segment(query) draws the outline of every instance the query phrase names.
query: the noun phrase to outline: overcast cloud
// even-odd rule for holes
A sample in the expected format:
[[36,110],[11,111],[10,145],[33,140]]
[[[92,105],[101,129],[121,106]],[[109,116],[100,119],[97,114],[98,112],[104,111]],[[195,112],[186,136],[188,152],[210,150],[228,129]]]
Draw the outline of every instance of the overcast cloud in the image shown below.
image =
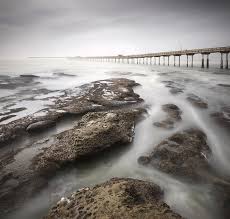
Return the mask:
[[34,56],[64,56],[87,55],[105,55],[139,53],[201,47],[230,46],[230,1],[224,0],[157,0],[52,0],[0,0],[0,58],[10,58]]

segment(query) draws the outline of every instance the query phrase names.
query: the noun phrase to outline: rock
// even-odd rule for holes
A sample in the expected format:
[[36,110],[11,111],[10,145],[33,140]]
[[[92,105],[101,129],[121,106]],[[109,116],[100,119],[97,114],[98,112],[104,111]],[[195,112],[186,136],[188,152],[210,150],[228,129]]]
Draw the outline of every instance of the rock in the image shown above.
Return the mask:
[[230,108],[229,106],[227,107],[223,107],[221,108],[221,112],[216,112],[211,114],[211,117],[215,119],[215,121],[223,127],[230,129]]
[[166,129],[170,129],[174,127],[174,123],[180,121],[181,119],[181,115],[182,113],[180,109],[176,105],[172,104],[166,104],[162,106],[163,111],[167,113],[167,118],[164,120],[160,122],[156,122],[153,124],[157,127],[166,128]]
[[183,89],[179,88],[171,88],[170,91],[170,93],[175,94],[183,93]]
[[230,88],[230,84],[218,84],[218,86],[229,88]]
[[8,109],[8,111],[3,113],[0,113],[0,116],[7,115],[14,113],[15,113],[26,110],[28,108],[22,107],[18,108]]
[[60,77],[75,77],[78,75],[69,74],[62,72],[57,72],[52,74]]
[[205,109],[208,108],[208,105],[204,100],[197,96],[193,94],[188,94],[187,100],[194,106],[197,107]]
[[138,163],[142,165],[146,165],[150,163],[151,160],[150,157],[146,156],[140,156],[138,159]]
[[91,188],[83,189],[73,194],[67,198],[62,198],[50,211],[43,219],[56,219],[63,218],[67,219],[78,218],[124,218],[128,219],[135,218],[144,218],[171,219],[182,218],[181,216],[171,210],[169,206],[163,201],[163,193],[160,188],[160,187],[152,183],[139,180],[122,178],[114,178],[106,182]]
[[164,83],[166,87],[170,88],[169,92],[170,90],[170,94],[171,93],[175,95],[176,94],[183,93],[184,89],[184,86],[182,84],[172,81],[162,81],[162,83]]
[[213,186],[212,192],[216,200],[217,205],[221,212],[221,214],[222,214],[220,218],[228,219],[230,214],[230,182],[226,183],[221,182],[217,182],[212,185],[212,188]]
[[[37,141],[33,144],[27,146],[33,149],[35,146],[38,151],[26,158],[30,161],[17,168],[12,168],[8,167],[5,171],[4,167],[13,161],[12,153],[19,154],[15,150],[10,153],[9,158],[4,156],[5,160],[0,160],[0,168],[1,172],[0,177],[0,197],[5,201],[0,203],[0,218],[7,211],[17,208],[43,187],[60,169],[70,163],[77,166],[79,163],[74,161],[82,161],[82,159],[89,159],[96,156],[101,152],[107,150],[117,149],[117,147],[124,147],[132,141],[134,136],[134,126],[145,110],[138,108],[135,109],[128,109],[114,110],[103,112],[88,113],[77,123],[75,127],[56,135],[42,141]],[[5,182],[11,179],[16,179],[18,183],[14,189],[7,189],[12,188],[5,184]],[[30,148],[25,148],[26,150]]]
[[25,78],[39,78],[39,76],[28,74],[23,74],[25,75],[20,75],[20,77]]
[[56,125],[56,124],[54,121],[50,120],[46,120],[44,121],[40,121],[30,124],[26,129],[27,132],[32,132],[41,131],[41,130],[49,128]]
[[[193,129],[190,129],[185,131],[177,133],[165,140],[155,147],[151,154],[144,159],[140,157],[139,160],[140,164],[151,166],[171,175],[175,176],[184,177],[190,179],[197,179],[201,177],[199,171],[202,170],[207,170],[209,167],[208,162],[208,158],[211,153],[210,149],[206,141],[206,135],[201,131]],[[143,163],[142,161],[146,161]]]
[[135,94],[132,87],[139,85],[135,81],[122,78],[115,78],[117,79],[112,79],[97,81],[77,87],[73,89],[69,89],[64,91],[66,93],[61,96],[56,97],[55,104],[51,106],[47,109],[47,114],[43,116],[36,117],[32,115],[27,116],[17,120],[11,122],[7,124],[0,125],[0,145],[4,145],[9,142],[20,136],[27,134],[26,129],[30,124],[42,121],[46,121],[48,120],[56,122],[62,118],[71,114],[76,115],[81,115],[90,112],[109,110],[115,108],[115,109],[141,103],[143,101],[138,94]]
[[8,116],[4,116],[0,118],[0,122],[7,120],[16,116],[17,115],[6,115]]
[[62,165],[87,157],[92,156],[99,152],[103,151],[109,148],[130,143],[133,139],[134,133],[134,128],[135,122],[140,116],[144,111],[143,109],[130,109],[128,110],[119,110],[93,113],[89,113],[82,117],[82,118],[75,127],[71,129],[61,133],[56,136],[56,142],[48,148],[47,148],[40,154],[35,157],[33,163],[32,168],[41,172],[48,172],[52,170],[60,168]]
[[3,78],[2,82],[1,80],[0,83],[0,89],[15,89],[19,87],[26,87],[31,86],[37,84],[41,83],[40,82],[36,82],[33,80],[39,76],[31,75],[21,75],[18,77],[13,77]]

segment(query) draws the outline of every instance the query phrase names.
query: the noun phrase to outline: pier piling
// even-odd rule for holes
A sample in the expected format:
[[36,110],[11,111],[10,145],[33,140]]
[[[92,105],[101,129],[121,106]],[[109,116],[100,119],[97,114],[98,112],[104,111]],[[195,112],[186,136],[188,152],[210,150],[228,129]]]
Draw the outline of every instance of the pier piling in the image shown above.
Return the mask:
[[221,59],[220,64],[220,68],[223,69],[223,53],[221,53]]
[[209,68],[209,54],[207,54],[207,58],[206,67]]
[[226,64],[225,68],[228,69],[228,57],[229,53],[226,53]]
[[201,68],[204,68],[204,54],[202,54],[202,63]]

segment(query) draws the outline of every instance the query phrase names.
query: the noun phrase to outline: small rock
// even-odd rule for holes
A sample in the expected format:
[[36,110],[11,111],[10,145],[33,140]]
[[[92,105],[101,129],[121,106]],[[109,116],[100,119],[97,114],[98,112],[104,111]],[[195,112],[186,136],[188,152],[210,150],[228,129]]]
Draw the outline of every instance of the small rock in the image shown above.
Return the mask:
[[146,165],[150,163],[151,160],[150,159],[148,156],[140,156],[138,159],[138,163],[142,165]]
[[8,116],[4,116],[0,118],[0,122],[7,120],[16,116],[17,115],[6,115]]
[[204,100],[197,96],[193,94],[189,94],[187,98],[188,101],[193,105],[200,108],[204,109],[208,108],[208,105]]
[[167,113],[167,118],[164,120],[160,122],[156,122],[153,124],[157,127],[165,128],[166,129],[170,129],[174,128],[174,123],[180,121],[181,119],[181,115],[182,113],[180,109],[174,104],[166,104],[162,106],[163,111]]
[[211,117],[215,119],[215,121],[223,127],[228,128],[229,130],[230,126],[230,107],[222,107],[221,110],[221,112],[216,112],[211,114]]
[[32,132],[41,131],[43,129],[49,128],[53,126],[55,126],[56,123],[54,121],[50,120],[46,120],[44,121],[40,121],[30,124],[26,129],[27,132]]
[[151,154],[149,154],[148,158],[139,158],[140,164],[149,165],[171,175],[176,176],[184,177],[190,179],[197,179],[202,177],[199,173],[200,170],[207,170],[209,167],[207,158],[211,155],[211,151],[206,141],[206,135],[201,131],[193,129],[190,129],[185,131],[177,133],[165,140],[155,147],[154,148]]

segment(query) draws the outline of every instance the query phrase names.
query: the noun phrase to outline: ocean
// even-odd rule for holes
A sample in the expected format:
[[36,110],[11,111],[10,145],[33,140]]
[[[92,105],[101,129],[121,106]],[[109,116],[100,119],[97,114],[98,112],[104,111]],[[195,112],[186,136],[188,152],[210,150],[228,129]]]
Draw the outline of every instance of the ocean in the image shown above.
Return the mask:
[[[140,86],[135,87],[135,92],[140,95],[147,107],[148,113],[142,121],[136,125],[134,140],[128,148],[121,150],[111,151],[96,158],[72,167],[59,171],[48,183],[46,187],[37,192],[28,200],[10,214],[6,218],[31,218],[35,219],[45,215],[50,207],[62,197],[70,194],[80,188],[95,185],[114,177],[129,177],[153,181],[165,189],[164,199],[169,206],[186,218],[221,218],[221,210],[216,207],[216,201],[213,195],[211,187],[207,184],[186,182],[170,176],[160,171],[146,168],[138,164],[137,159],[150,151],[163,140],[171,135],[189,128],[198,128],[206,134],[208,144],[211,148],[212,154],[208,161],[215,171],[226,179],[230,178],[230,136],[229,132],[230,126],[219,123],[210,115],[221,112],[227,124],[230,124],[230,70],[220,69],[216,65],[208,69],[167,66],[143,65],[101,62],[90,62],[71,59],[27,59],[22,60],[0,61],[0,125],[7,124],[31,114],[40,113],[49,106],[54,105],[54,98],[62,95],[65,91],[93,81],[114,78],[128,78],[136,81]],[[32,142],[40,140],[61,132],[73,126],[75,122],[71,119],[63,121],[54,128],[40,135],[14,143],[0,147],[0,160],[10,152],[15,151],[13,159],[3,166],[0,170],[23,171],[30,163],[33,156],[40,151],[36,148],[24,147]],[[165,115],[161,107],[168,103],[177,105],[182,112],[182,119],[174,128],[166,130],[153,125],[153,123],[163,119]],[[199,98],[209,107],[205,108],[197,107],[187,100],[192,95]],[[177,89],[172,90],[170,82],[174,84]]]

